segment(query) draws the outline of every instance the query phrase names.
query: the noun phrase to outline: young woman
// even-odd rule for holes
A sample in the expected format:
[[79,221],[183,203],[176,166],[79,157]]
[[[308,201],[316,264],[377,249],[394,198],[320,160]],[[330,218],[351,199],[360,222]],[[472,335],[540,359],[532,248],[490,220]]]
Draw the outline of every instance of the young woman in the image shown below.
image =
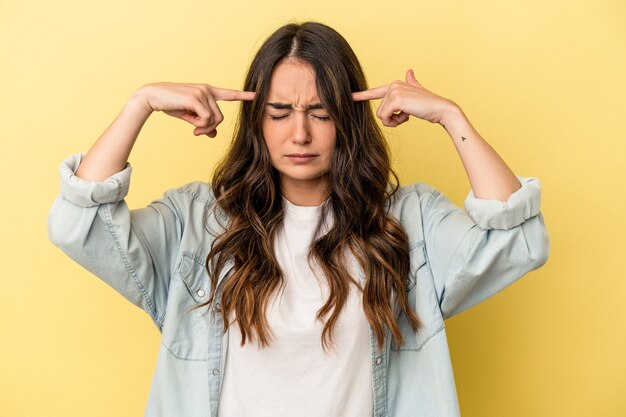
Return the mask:
[[[454,416],[459,414],[443,320],[475,305],[546,262],[550,245],[540,209],[540,188],[538,179],[515,176],[493,149],[476,132],[457,104],[426,90],[409,70],[405,79],[369,90],[358,60],[344,38],[328,26],[311,22],[282,26],[263,43],[247,73],[243,92],[202,84],[154,83],[140,87],[86,155],[75,154],[61,164],[61,192],[49,213],[49,238],[70,256],[149,314],[163,336],[146,412],[146,416]],[[194,134],[214,137],[223,117],[217,103],[222,100],[242,100],[233,142],[210,183],[196,182],[169,191],[145,208],[129,210],[124,200],[128,192],[131,170],[127,160],[143,124],[157,110],[194,125]],[[467,172],[472,188],[462,209],[424,182],[400,188],[390,165],[387,146],[370,106],[370,100],[379,100],[376,115],[385,126],[397,126],[414,117],[441,124],[449,134]]]

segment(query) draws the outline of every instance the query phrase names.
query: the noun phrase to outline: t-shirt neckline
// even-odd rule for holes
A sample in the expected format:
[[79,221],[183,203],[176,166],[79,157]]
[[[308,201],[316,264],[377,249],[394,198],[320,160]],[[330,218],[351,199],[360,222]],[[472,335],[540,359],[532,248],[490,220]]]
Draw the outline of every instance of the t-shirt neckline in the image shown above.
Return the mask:
[[286,197],[282,196],[283,204],[285,215],[291,218],[302,220],[317,220],[321,215],[322,207],[330,200],[328,199],[320,205],[316,206],[300,206],[293,203],[289,201]]

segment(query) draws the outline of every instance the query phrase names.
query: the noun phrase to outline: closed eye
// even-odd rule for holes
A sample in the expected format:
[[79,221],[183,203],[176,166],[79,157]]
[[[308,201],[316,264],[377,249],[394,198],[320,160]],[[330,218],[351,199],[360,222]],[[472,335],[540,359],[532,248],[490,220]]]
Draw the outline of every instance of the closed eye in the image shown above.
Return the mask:
[[[281,120],[286,118],[291,114],[289,113],[282,115],[275,115],[269,114],[270,119],[273,120]],[[330,120],[330,116],[326,115],[317,115],[311,114],[310,116],[321,121],[328,121]]]

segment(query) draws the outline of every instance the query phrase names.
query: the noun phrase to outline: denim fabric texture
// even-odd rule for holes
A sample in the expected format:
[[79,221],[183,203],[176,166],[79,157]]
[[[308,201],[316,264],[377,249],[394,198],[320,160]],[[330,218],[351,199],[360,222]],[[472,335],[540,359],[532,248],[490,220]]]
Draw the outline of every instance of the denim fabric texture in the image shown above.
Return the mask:
[[[73,154],[60,165],[61,187],[48,215],[49,239],[70,257],[111,286],[124,297],[147,313],[163,335],[145,413],[149,417],[216,417],[229,332],[222,335],[223,325],[220,314],[216,310],[190,309],[208,299],[210,288],[204,262],[213,238],[205,229],[205,214],[215,201],[208,183],[195,182],[170,190],[144,208],[129,210],[124,198],[128,194],[132,168],[131,164],[102,182],[86,181],[74,175],[82,159],[83,154]],[[370,329],[374,417],[459,416],[454,378],[448,348],[444,320],[466,310],[502,290],[527,273],[543,265],[549,256],[549,239],[540,208],[540,183],[537,178],[517,176],[521,186],[506,202],[479,199],[470,191],[461,209],[443,194],[427,184],[417,183],[400,189],[390,211],[401,223],[408,236],[410,247],[409,301],[424,325],[416,334],[395,303],[405,343],[399,350],[388,332],[383,350],[379,350],[374,336]],[[214,215],[207,215],[208,226],[217,231],[221,230]],[[230,275],[232,265],[220,276],[220,283]],[[360,266],[356,265],[361,283],[364,277]]]

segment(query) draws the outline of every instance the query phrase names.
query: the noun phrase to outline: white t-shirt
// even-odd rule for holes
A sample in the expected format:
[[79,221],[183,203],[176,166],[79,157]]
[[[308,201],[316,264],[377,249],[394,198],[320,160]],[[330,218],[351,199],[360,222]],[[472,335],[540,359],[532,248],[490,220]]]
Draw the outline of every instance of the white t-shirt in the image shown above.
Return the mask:
[[[307,261],[307,255],[321,212],[321,206],[310,207],[296,206],[283,197],[285,212],[283,225],[274,242],[276,256],[285,278],[284,287],[268,303],[267,320],[274,337],[267,348],[259,348],[255,338],[253,345],[249,340],[241,347],[241,334],[235,322],[229,327],[228,352],[225,361],[225,371],[218,413],[219,417],[287,417],[371,416],[373,408],[369,325],[362,308],[362,293],[353,285],[343,310],[334,328],[334,348],[326,353],[322,349],[321,334],[325,324],[316,319],[316,314],[326,301],[328,294],[326,279],[319,273],[320,279],[316,278]],[[322,235],[327,231],[326,227],[321,230]]]

